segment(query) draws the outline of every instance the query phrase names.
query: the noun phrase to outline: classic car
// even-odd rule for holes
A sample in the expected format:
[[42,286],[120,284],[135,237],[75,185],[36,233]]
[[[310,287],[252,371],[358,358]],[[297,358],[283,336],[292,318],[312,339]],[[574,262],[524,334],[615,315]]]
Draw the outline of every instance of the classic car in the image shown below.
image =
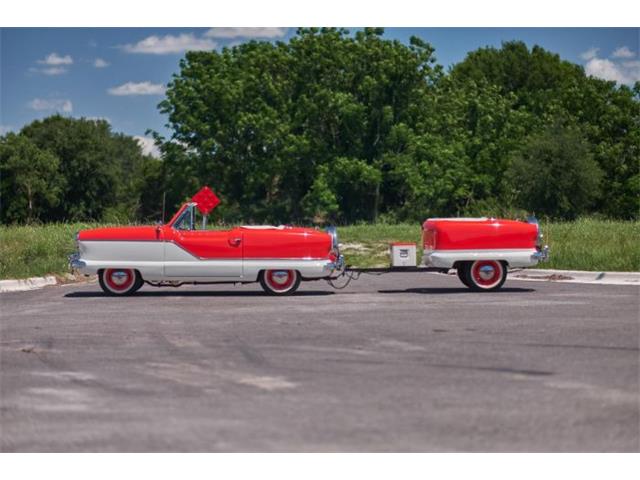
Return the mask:
[[505,282],[508,268],[517,268],[534,266],[539,262],[547,259],[549,251],[548,247],[542,245],[543,236],[534,217],[526,222],[482,217],[483,218],[431,218],[424,222],[422,236],[424,253],[422,262],[425,267],[445,269],[456,269],[459,278],[463,284],[475,291],[489,291],[499,289]]
[[259,282],[266,293],[274,295],[287,295],[296,291],[301,281],[328,278],[342,270],[344,260],[340,254],[336,229],[331,227],[324,231],[308,228],[296,228],[288,226],[241,226],[225,230],[207,229],[196,220],[197,210],[195,201],[183,205],[166,225],[99,228],[79,231],[76,238],[78,251],[70,257],[71,267],[86,275],[97,274],[100,286],[108,295],[128,295],[134,293],[145,283],[156,286],[178,286],[185,283],[242,283]]

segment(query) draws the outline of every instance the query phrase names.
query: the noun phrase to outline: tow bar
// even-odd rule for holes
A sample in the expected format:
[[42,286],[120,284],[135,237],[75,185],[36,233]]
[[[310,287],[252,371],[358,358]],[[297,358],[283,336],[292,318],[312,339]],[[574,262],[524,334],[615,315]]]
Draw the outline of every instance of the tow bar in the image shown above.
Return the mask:
[[[347,287],[352,280],[358,280],[362,274],[373,275],[382,275],[386,273],[395,273],[399,272],[406,273],[423,273],[427,272],[434,273],[447,273],[450,269],[416,266],[408,266],[372,267],[366,268],[346,266],[338,276],[327,279],[328,284],[332,286],[335,289],[343,289]],[[341,285],[337,285],[333,282],[342,278],[346,278],[346,282]]]

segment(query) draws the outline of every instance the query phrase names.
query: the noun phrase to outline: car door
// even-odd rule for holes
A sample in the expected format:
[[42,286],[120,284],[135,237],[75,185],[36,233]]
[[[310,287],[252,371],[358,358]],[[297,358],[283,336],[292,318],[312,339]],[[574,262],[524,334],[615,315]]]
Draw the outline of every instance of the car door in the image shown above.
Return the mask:
[[171,228],[169,234],[171,239],[165,242],[164,276],[169,280],[186,279],[199,279],[203,281],[241,280],[242,274],[243,240],[241,229],[221,230],[182,230]]

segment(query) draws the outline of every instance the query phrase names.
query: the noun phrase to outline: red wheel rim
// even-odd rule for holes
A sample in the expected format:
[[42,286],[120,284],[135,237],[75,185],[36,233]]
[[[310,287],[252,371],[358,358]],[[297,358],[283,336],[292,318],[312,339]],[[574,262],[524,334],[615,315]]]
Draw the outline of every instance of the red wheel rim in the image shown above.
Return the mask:
[[501,263],[496,261],[475,261],[472,267],[471,275],[475,284],[483,288],[490,288],[498,284],[501,280],[503,272],[503,268]]
[[265,278],[269,286],[275,291],[286,291],[293,285],[295,277],[295,272],[292,270],[267,270],[265,273]]
[[135,276],[133,270],[119,269],[106,269],[104,275],[105,282],[111,290],[120,292],[128,290],[134,282]]

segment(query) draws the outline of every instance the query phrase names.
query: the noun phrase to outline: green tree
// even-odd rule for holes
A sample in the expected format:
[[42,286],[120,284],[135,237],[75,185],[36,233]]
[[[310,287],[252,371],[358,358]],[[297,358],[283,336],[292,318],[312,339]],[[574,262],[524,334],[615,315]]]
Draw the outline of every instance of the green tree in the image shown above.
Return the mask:
[[44,221],[48,220],[50,211],[58,205],[64,181],[58,171],[59,161],[57,157],[49,152],[38,148],[31,140],[23,135],[9,133],[6,137],[0,138],[0,197],[2,198],[1,219],[2,223],[17,222],[31,222],[35,220]]
[[[220,52],[189,52],[180,65],[180,73],[173,78],[160,109],[168,116],[173,135],[169,142],[177,141],[186,148],[190,168],[200,184],[210,184],[219,191],[229,205],[247,220],[287,221],[332,216],[347,221],[376,218],[379,213],[395,207],[384,199],[396,195],[385,189],[385,140],[397,123],[411,123],[412,113],[421,110],[414,102],[422,97],[419,91],[431,89],[442,72],[440,67],[433,66],[433,47],[414,38],[409,46],[382,39],[382,29],[366,29],[351,36],[343,29],[303,29],[288,43],[249,42]],[[340,209],[335,213],[334,200]]]
[[513,109],[524,114],[522,125],[525,129],[511,136],[516,142],[524,140],[528,132],[540,132],[553,123],[555,118],[562,117],[575,126],[588,144],[588,150],[604,173],[600,198],[594,205],[594,209],[611,217],[626,218],[638,218],[640,214],[638,207],[640,198],[637,186],[640,173],[640,104],[639,89],[586,76],[582,67],[563,60],[557,55],[536,46],[530,49],[522,42],[505,42],[501,48],[482,48],[468,54],[466,59],[453,67],[450,78],[461,86],[471,83],[495,85],[501,94],[513,98]]
[[600,186],[603,173],[591,154],[588,142],[573,128],[567,128],[556,124],[542,133],[529,138],[514,156],[506,175],[508,186],[514,193],[519,207],[536,214],[565,219],[573,219],[582,214],[587,213],[600,194]]
[[104,218],[121,221],[131,220],[138,217],[140,191],[144,188],[145,180],[144,176],[145,164],[157,161],[143,155],[140,146],[134,138],[125,135],[113,133],[107,121],[99,120],[77,119],[55,115],[31,123],[22,129],[21,135],[31,140],[39,149],[49,152],[59,160],[56,168],[65,181],[62,186],[60,202],[48,214],[48,220],[99,220]]

